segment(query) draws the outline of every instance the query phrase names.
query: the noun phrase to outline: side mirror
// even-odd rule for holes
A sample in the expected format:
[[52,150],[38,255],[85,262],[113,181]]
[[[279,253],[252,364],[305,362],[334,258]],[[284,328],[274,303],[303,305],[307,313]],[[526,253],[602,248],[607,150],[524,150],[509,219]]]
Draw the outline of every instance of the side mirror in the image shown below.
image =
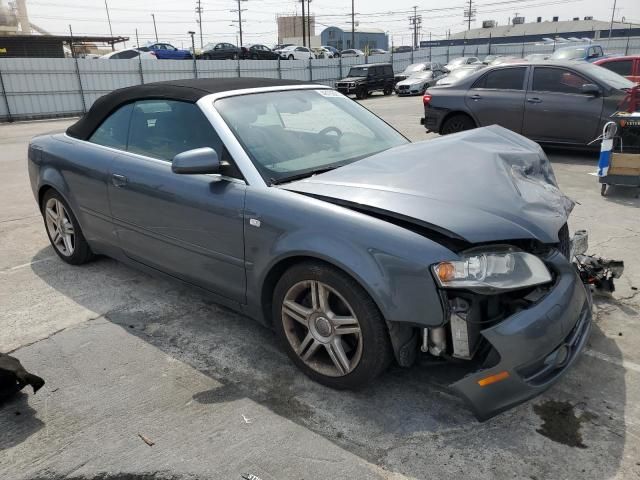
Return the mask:
[[600,87],[594,84],[583,84],[581,88],[581,92],[588,95],[599,96],[601,92]]
[[182,152],[174,157],[172,163],[172,171],[177,174],[216,174],[220,173],[221,165],[216,151],[209,147],[205,147]]

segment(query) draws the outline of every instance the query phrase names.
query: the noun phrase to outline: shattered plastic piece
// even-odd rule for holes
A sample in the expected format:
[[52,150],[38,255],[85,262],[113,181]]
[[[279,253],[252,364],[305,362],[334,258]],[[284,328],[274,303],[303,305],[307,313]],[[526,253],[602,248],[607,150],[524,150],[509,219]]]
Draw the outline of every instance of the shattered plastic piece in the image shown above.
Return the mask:
[[247,480],[262,480],[261,478],[253,474],[242,474],[241,477],[242,479]]
[[242,417],[245,423],[247,424],[251,424],[252,422],[252,420],[247,417],[243,414],[242,413]]
[[138,434],[138,435],[147,445],[151,447],[155,445],[155,443],[151,440],[145,436],[139,433]]
[[34,395],[46,382],[40,377],[26,371],[18,359],[0,352],[0,402],[10,398],[21,390],[27,385],[31,385],[33,389]]

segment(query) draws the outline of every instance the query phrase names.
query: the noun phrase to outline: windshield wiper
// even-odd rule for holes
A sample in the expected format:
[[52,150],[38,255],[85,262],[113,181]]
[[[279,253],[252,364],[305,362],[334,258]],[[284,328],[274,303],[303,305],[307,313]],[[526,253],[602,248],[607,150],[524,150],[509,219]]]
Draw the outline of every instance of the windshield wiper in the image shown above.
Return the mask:
[[330,166],[326,166],[317,168],[293,175],[288,176],[277,179],[271,178],[270,181],[270,185],[276,185],[305,178],[330,171],[340,167],[341,165],[334,165]]

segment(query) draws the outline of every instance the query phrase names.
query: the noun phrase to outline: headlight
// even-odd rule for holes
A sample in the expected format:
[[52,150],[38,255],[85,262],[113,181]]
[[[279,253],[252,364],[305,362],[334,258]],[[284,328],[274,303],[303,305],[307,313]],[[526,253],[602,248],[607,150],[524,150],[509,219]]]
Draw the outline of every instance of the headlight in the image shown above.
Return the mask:
[[507,291],[547,283],[552,280],[550,272],[545,265],[537,256],[518,250],[506,248],[502,250],[495,249],[488,251],[472,250],[462,253],[462,260],[442,262],[432,266],[433,275],[441,288],[458,288],[483,291],[490,291],[494,290]]
[[355,83],[350,83],[349,85],[350,87],[354,87],[355,85]]

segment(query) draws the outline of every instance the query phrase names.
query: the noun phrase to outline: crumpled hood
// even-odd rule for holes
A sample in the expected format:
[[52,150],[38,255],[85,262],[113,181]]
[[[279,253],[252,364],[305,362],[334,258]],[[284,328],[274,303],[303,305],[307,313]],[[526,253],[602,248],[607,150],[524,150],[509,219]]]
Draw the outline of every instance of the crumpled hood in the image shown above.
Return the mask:
[[514,239],[536,239],[544,243],[558,243],[558,231],[566,222],[574,203],[559,190],[550,162],[538,144],[504,128],[494,125],[387,150],[338,169],[302,180],[284,184],[281,188],[318,197],[323,199],[411,222],[472,243],[504,241]]

